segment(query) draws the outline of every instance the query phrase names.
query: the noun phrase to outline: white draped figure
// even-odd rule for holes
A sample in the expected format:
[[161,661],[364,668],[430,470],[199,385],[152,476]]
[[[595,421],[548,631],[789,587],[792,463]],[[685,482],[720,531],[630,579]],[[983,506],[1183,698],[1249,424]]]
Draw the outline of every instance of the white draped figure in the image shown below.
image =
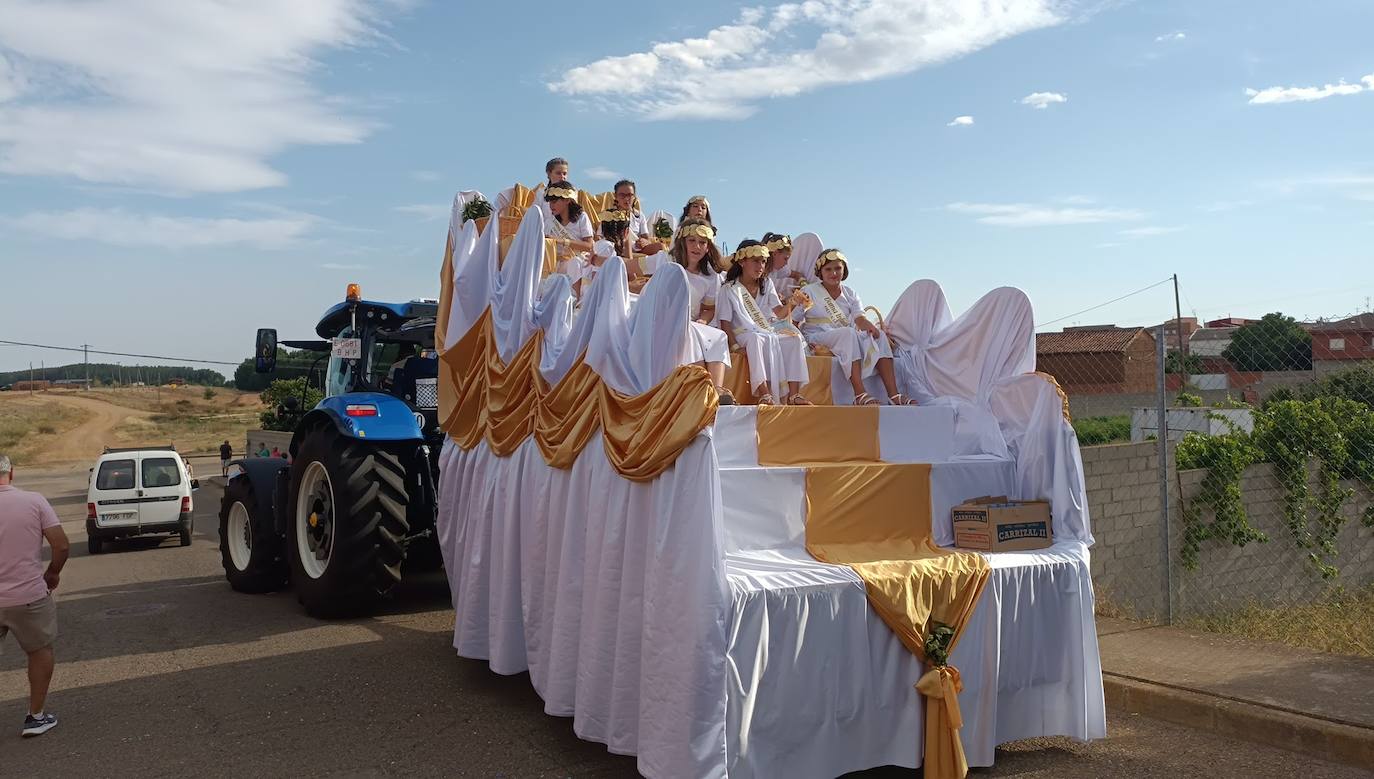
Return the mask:
[[788,299],[794,290],[810,281],[805,274],[791,267],[791,258],[793,251],[791,236],[780,234],[768,233],[762,242],[768,252],[766,275],[773,285],[781,299]]
[[853,289],[842,284],[849,274],[846,256],[837,249],[827,249],[819,254],[815,263],[815,274],[820,280],[803,287],[801,294],[806,300],[792,313],[808,342],[814,347],[823,347],[831,353],[848,376],[855,395],[855,405],[875,405],[880,402],[865,390],[864,379],[876,374],[880,377],[890,403],[897,405],[915,404],[899,392],[895,378],[891,347],[886,334],[864,316],[862,303]]
[[780,395],[793,405],[811,405],[800,393],[801,385],[808,380],[804,341],[799,331],[790,322],[790,307],[783,304],[765,271],[769,253],[765,245],[753,244],[739,248],[733,257],[734,262],[727,275],[728,280],[719,293],[717,314],[721,327],[737,348],[746,353],[749,384],[759,404],[773,404]]

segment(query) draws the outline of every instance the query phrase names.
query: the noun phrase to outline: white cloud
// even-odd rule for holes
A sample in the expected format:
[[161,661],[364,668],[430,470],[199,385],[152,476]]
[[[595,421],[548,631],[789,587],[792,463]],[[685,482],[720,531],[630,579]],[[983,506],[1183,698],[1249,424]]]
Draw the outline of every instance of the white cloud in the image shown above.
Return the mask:
[[433,221],[447,218],[450,214],[451,206],[440,204],[413,204],[393,207],[393,210],[401,213],[418,216],[427,221]]
[[1157,36],[1155,39],[1156,42],[1165,42],[1180,41],[1186,39],[1186,33],[1180,30]]
[[967,55],[1019,34],[1064,22],[1074,0],[805,0],[768,8],[745,8],[733,24],[716,27],[701,37],[652,44],[647,51],[608,57],[568,70],[547,86],[552,91],[565,96],[592,96],[613,109],[626,110],[644,119],[738,119],[750,116],[764,99],[794,96],[826,87],[865,82],[898,75]]
[[319,222],[317,218],[307,214],[257,219],[184,217],[129,212],[123,209],[82,208],[65,211],[37,211],[18,216],[0,218],[0,222],[19,230],[59,239],[105,243],[119,246],[182,249],[243,245],[266,249],[284,248],[298,241]]
[[172,193],[229,192],[284,185],[287,176],[270,164],[270,157],[296,145],[357,143],[369,134],[369,123],[347,115],[336,100],[321,93],[309,80],[318,57],[332,49],[376,42],[377,13],[369,0],[246,0],[230,3],[201,0],[119,2],[115,0],[18,0],[6,3],[0,21],[0,115],[0,172],[19,175],[58,176]]
[[1050,104],[1064,103],[1068,100],[1067,96],[1059,93],[1049,92],[1034,92],[1022,98],[1019,102],[1024,105],[1028,105],[1040,110],[1046,109]]
[[1133,221],[1144,218],[1146,214],[1140,210],[1105,207],[1094,208],[1062,207],[1022,203],[998,204],[955,202],[945,206],[948,210],[958,213],[976,216],[979,222],[987,224],[1012,227],[1031,227]]
[[588,179],[597,180],[613,181],[622,178],[621,173],[604,167],[596,166],[586,168],[583,172]]
[[439,181],[442,178],[440,172],[429,170],[415,170],[410,173],[411,178],[418,181],[429,182]]
[[1094,248],[1101,249],[1106,249],[1120,247],[1122,244],[1115,242],[1106,242],[1097,244]]
[[1155,236],[1179,232],[1185,230],[1186,226],[1145,226],[1147,227],[1132,228],[1119,231],[1120,235],[1135,238]]
[[1343,79],[1336,84],[1329,84],[1319,87],[1286,87],[1276,86],[1261,90],[1247,88],[1244,93],[1250,97],[1248,103],[1253,105],[1316,101],[1334,96],[1351,95],[1374,90],[1374,73],[1360,78],[1360,83],[1350,84]]
[[970,126],[974,124],[974,120],[972,116],[965,115],[963,116],[959,116],[948,122],[946,126]]
[[1085,205],[1095,203],[1095,199],[1091,197],[1082,195],[1070,195],[1055,199],[1058,202],[1071,205]]

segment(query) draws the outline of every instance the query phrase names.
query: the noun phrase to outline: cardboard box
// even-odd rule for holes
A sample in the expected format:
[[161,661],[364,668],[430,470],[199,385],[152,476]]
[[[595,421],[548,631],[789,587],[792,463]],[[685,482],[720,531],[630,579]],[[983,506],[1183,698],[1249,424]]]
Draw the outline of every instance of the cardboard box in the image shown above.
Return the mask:
[[1011,501],[1005,496],[986,496],[968,500],[952,509],[952,519],[956,547],[984,552],[1027,551],[1047,548],[1053,544],[1050,504],[1046,501]]

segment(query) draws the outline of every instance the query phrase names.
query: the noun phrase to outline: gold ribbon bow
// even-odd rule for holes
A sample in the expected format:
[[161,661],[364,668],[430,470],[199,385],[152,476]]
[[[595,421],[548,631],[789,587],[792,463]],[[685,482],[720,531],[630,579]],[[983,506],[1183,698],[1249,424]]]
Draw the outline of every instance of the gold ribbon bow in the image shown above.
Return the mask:
[[961,673],[953,666],[945,665],[931,668],[916,683],[915,687],[925,698],[942,700],[951,728],[958,729],[962,727],[962,717],[957,695],[962,689]]

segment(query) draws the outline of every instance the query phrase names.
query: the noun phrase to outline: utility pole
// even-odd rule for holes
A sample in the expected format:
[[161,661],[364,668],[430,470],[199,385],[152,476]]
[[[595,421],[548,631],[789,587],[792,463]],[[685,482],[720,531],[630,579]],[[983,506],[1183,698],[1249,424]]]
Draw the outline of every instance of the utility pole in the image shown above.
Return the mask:
[[30,373],[29,394],[32,396],[34,393],[34,371],[32,361],[29,363]]
[[85,391],[89,392],[91,388],[90,384],[88,350],[88,344],[83,344],[84,384]]
[[1176,330],[1179,350],[1180,362],[1186,353],[1185,340],[1183,335],[1181,319],[1181,309],[1179,301],[1179,290],[1177,273],[1172,276],[1173,283],[1176,309]]

